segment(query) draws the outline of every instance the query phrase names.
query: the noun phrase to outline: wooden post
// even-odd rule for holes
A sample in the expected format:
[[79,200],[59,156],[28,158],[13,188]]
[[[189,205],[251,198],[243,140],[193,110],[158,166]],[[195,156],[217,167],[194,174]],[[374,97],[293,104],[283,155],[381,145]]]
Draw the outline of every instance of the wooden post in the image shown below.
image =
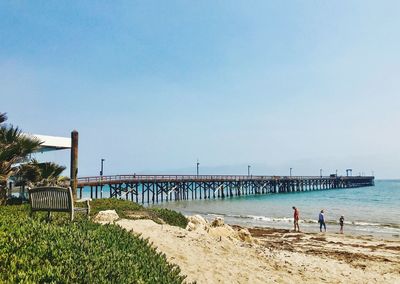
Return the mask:
[[70,185],[72,190],[73,196],[76,200],[77,196],[77,185],[78,165],[78,132],[75,130],[71,132],[71,152],[70,173]]

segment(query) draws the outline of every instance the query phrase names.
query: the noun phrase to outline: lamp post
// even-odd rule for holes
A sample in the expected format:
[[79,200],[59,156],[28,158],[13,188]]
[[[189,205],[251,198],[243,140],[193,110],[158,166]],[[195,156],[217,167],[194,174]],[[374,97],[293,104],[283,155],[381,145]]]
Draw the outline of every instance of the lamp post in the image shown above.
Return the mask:
[[[103,193],[103,186],[102,182],[103,176],[103,166],[105,159],[103,158],[102,157],[101,162],[100,178],[100,196],[102,199]],[[111,196],[111,193],[110,194]]]
[[196,170],[197,176],[199,176],[199,166],[200,164],[198,159],[197,158],[196,168],[197,172]]
[[320,176],[322,179],[322,171],[324,170],[320,169]]
[[100,162],[101,162],[100,171],[100,181],[103,180],[103,167],[105,159],[101,159]]
[[103,171],[103,166],[105,159],[102,158],[101,161],[101,166],[100,175],[102,181]]
[[338,170],[336,168],[336,178],[338,175]]
[[247,168],[248,168],[248,176],[250,176],[250,170],[251,166],[249,164]]
[[290,177],[292,177],[292,169],[294,168],[290,168]]

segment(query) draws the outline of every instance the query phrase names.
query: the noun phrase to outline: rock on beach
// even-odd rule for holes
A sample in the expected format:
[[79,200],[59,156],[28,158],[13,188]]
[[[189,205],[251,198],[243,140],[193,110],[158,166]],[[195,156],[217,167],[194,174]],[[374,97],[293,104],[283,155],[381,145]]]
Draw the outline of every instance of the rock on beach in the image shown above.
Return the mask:
[[119,215],[117,214],[115,210],[103,210],[105,211],[101,211],[97,214],[95,216],[93,219],[93,221],[103,224],[112,223],[118,220],[119,219]]

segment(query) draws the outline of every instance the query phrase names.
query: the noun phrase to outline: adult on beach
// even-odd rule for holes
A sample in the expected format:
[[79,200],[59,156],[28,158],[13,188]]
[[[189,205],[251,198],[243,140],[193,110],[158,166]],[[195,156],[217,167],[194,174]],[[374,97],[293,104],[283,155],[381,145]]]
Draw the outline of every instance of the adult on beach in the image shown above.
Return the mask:
[[322,232],[322,227],[324,227],[324,231],[326,232],[326,227],[324,215],[324,210],[320,210],[322,211],[320,212],[318,221],[320,225],[320,232]]
[[340,233],[343,234],[344,220],[344,216],[342,215],[339,220],[340,226]]
[[294,211],[294,230],[296,233],[296,228],[298,232],[300,232],[299,223],[299,210],[294,206],[292,207]]

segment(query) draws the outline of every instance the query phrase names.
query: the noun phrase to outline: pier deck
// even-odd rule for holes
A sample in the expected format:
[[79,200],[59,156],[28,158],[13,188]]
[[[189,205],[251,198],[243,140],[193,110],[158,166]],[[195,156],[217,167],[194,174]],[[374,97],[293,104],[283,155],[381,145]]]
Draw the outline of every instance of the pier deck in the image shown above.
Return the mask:
[[165,201],[222,198],[226,198],[235,196],[309,191],[359,187],[374,186],[374,176],[294,176],[290,177],[286,176],[210,175],[115,175],[111,176],[102,176],[84,177],[78,178],[77,186],[80,197],[82,197],[83,188],[90,189],[90,198],[103,198],[103,191],[109,191],[108,197],[113,197],[126,199],[139,203],[156,203]]

